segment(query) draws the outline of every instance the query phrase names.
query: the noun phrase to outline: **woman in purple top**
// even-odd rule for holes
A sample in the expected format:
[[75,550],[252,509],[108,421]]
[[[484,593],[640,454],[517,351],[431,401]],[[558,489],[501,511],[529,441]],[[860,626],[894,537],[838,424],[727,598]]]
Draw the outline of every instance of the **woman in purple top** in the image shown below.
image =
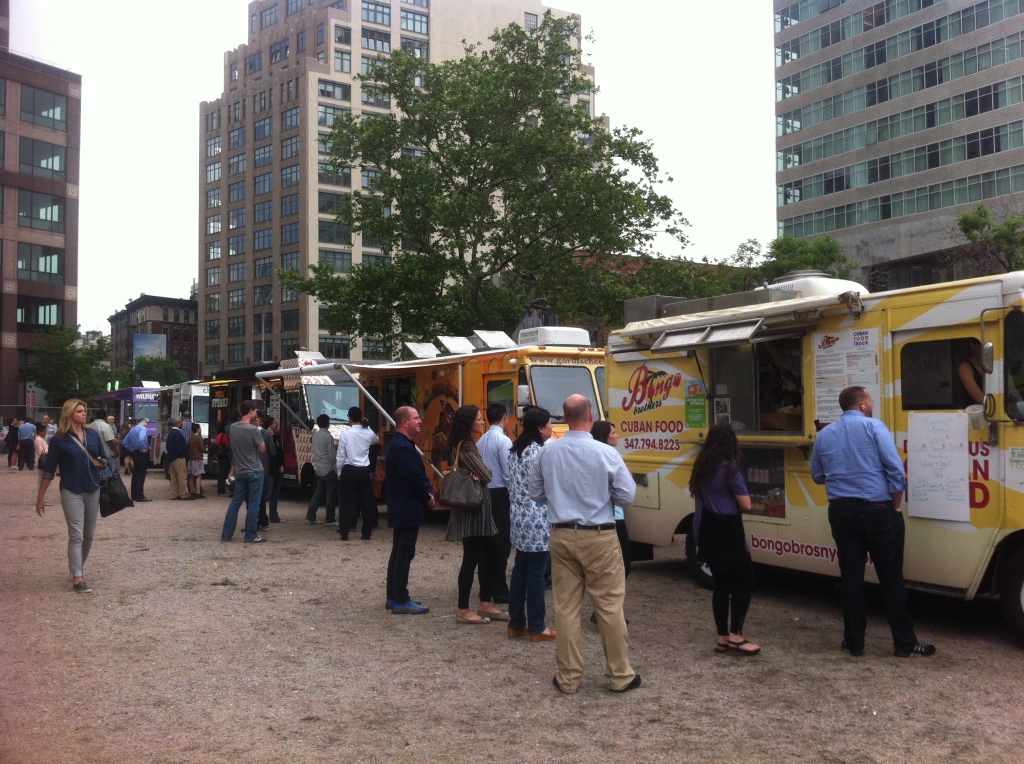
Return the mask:
[[731,652],[745,656],[758,654],[761,648],[743,638],[743,624],[751,599],[753,580],[753,568],[740,513],[751,508],[751,502],[743,474],[739,469],[737,440],[731,425],[716,425],[711,428],[693,467],[689,487],[695,499],[696,509],[692,530],[696,541],[698,560],[707,564],[713,577],[712,607],[718,635],[715,651],[720,653]]

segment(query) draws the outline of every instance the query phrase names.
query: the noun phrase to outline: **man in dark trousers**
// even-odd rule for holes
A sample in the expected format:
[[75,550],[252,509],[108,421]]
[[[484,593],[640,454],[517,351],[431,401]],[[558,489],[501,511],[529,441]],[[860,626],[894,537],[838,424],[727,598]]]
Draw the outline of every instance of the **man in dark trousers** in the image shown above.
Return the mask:
[[816,439],[810,466],[813,482],[825,485],[829,501],[828,516],[837,551],[841,577],[841,595],[844,619],[844,639],[840,647],[854,656],[863,656],[866,626],[864,583],[866,556],[870,554],[880,586],[885,610],[890,625],[896,657],[929,657],[937,651],[933,645],[919,643],[907,610],[903,568],[905,526],[901,505],[906,482],[903,466],[890,432],[883,422],[873,418],[873,403],[870,393],[862,386],[851,386],[840,392],[839,401],[843,414],[819,433]]
[[152,501],[144,495],[144,486],[149,463],[149,455],[148,420],[144,417],[140,417],[125,437],[123,441],[123,446],[132,459],[133,467],[131,485],[131,498],[136,502],[147,502]]
[[385,455],[385,483],[387,502],[388,524],[393,530],[392,552],[388,563],[386,605],[395,614],[424,614],[430,608],[410,599],[408,588],[409,571],[415,554],[419,528],[425,523],[428,511],[434,504],[431,486],[426,474],[422,459],[415,445],[422,423],[420,415],[415,408],[406,406],[395,411],[396,430]]
[[508,559],[511,552],[511,537],[510,498],[507,486],[509,475],[508,459],[513,441],[505,434],[508,418],[504,404],[492,403],[487,406],[486,415],[489,427],[476,444],[484,463],[491,470],[492,480],[488,484],[493,518],[498,530],[497,539],[500,554],[495,561],[493,590],[495,603],[509,603],[509,590],[506,576]]

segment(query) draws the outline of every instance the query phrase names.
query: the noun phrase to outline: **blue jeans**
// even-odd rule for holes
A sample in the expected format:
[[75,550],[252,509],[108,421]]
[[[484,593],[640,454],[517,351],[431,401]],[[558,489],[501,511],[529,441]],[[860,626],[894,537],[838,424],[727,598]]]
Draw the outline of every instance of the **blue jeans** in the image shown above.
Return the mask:
[[226,541],[231,539],[237,527],[238,512],[242,502],[247,500],[244,537],[249,542],[257,537],[257,522],[264,480],[264,471],[253,472],[236,473],[233,496],[226,513],[221,539]]
[[550,552],[526,552],[517,549],[510,582],[509,611],[509,628],[522,628],[528,625],[530,634],[538,634],[544,631],[546,627],[545,580]]

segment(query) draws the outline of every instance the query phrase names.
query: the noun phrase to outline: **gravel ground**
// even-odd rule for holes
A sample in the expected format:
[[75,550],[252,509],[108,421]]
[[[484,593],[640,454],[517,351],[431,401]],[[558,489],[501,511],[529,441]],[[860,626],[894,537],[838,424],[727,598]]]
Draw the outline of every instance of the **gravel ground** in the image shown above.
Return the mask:
[[286,498],[267,545],[219,544],[225,501],[171,502],[163,476],[151,471],[147,493],[154,501],[101,521],[86,573],[94,594],[72,594],[66,564],[66,526],[58,506],[39,519],[32,508],[37,473],[0,471],[0,588],[0,763],[9,764],[224,762],[784,762],[1019,762],[1024,739],[1022,653],[1001,622],[995,602],[965,603],[912,593],[911,607],[921,636],[940,647],[933,659],[901,660],[892,657],[888,632],[875,601],[865,657],[854,659],[839,651],[841,616],[833,580],[761,569],[746,633],[764,648],[756,658],[714,654],[709,595],[685,575],[682,542],[658,551],[655,561],[637,564],[626,588],[632,659],[644,686],[623,696],[606,692],[598,631],[584,624],[586,679],[576,696],[562,696],[551,687],[554,644],[507,639],[503,624],[466,628],[453,621],[460,548],[445,542],[443,517],[424,528],[410,578],[413,595],[433,607],[427,616],[391,616],[382,606],[391,532],[381,528],[370,542],[340,542],[334,529],[303,524],[304,504]]

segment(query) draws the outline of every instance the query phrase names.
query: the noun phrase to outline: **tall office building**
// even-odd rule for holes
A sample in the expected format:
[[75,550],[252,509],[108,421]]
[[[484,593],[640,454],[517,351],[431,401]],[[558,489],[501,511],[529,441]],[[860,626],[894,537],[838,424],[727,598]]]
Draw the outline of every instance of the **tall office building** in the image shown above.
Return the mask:
[[1024,214],[1024,123],[1022,111],[1024,4],[1021,0],[798,0],[775,0],[778,233],[806,237],[827,233],[838,239],[849,257],[865,267],[871,290],[914,285],[973,275],[970,261],[957,260],[957,216],[985,203],[998,218],[1008,213]]
[[2,288],[0,296],[0,414],[5,420],[43,402],[33,400],[20,376],[43,329],[77,325],[79,155],[81,127],[81,76],[8,50],[9,1],[0,0],[0,215]]
[[378,359],[390,356],[381,342],[329,335],[320,325],[318,306],[312,298],[285,290],[274,277],[279,267],[307,273],[309,264],[328,263],[341,275],[355,264],[383,258],[372,242],[334,221],[337,210],[353,187],[367,189],[375,170],[353,166],[335,171],[328,160],[326,138],[335,120],[349,114],[383,114],[392,110],[387,96],[353,78],[376,57],[400,48],[431,62],[462,58],[464,41],[483,43],[494,30],[516,23],[535,28],[548,8],[532,0],[256,0],[248,5],[248,42],[224,55],[224,95],[200,106],[200,238],[199,267],[200,357],[205,377],[216,371],[294,357],[293,352],[301,348],[320,351],[328,358]]

